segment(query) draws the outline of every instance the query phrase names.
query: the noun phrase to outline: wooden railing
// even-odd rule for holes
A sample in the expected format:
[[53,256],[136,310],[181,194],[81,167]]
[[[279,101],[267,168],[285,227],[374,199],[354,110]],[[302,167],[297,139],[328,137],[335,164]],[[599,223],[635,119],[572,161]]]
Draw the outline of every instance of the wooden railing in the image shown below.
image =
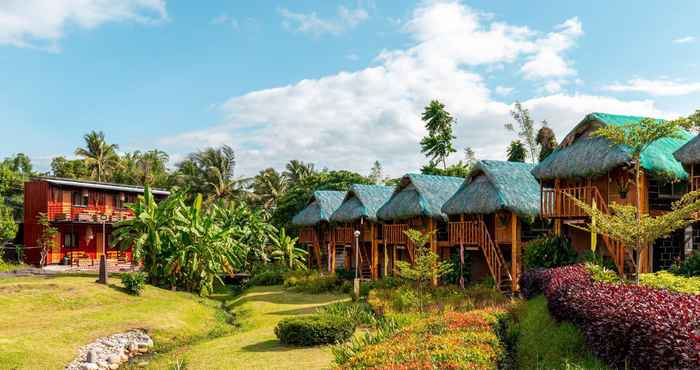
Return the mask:
[[690,183],[691,189],[690,187],[690,191],[694,191],[700,189],[700,176],[693,176],[691,179]]
[[449,238],[450,245],[467,244],[478,244],[482,237],[480,234],[482,232],[478,221],[463,221],[461,222],[450,222],[448,226]]
[[349,227],[335,227],[334,230],[335,236],[335,240],[336,244],[352,244],[354,237],[353,233],[355,233],[353,229]]
[[502,277],[507,277],[512,281],[511,275],[500,249],[493,240],[484,222],[479,220],[479,232],[480,240],[479,244],[482,249],[490,271],[495,281],[497,289],[501,289]]
[[593,197],[600,194],[596,186],[583,186],[581,187],[574,187],[554,189],[543,189],[541,192],[541,213],[543,217],[553,218],[562,217],[585,217],[586,213],[575,203],[572,197],[590,205]]
[[50,221],[67,221],[100,222],[99,217],[101,215],[108,215],[107,223],[112,223],[133,218],[131,210],[107,208],[104,206],[91,206],[85,207],[73,206],[69,204],[53,203],[49,203],[47,211],[47,215]]
[[400,244],[407,245],[408,239],[404,232],[408,230],[408,224],[392,224],[390,225],[383,225],[383,234],[384,242],[388,244]]
[[299,243],[306,244],[313,244],[317,242],[317,236],[316,231],[312,228],[305,228],[301,230],[300,229],[299,238]]

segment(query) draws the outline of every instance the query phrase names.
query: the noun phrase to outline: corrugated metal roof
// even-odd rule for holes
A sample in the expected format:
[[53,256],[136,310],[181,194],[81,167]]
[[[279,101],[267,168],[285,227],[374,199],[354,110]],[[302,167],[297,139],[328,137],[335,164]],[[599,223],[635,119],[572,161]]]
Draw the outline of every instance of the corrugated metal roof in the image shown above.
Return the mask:
[[[80,180],[51,177],[37,177],[36,179],[50,183],[55,185],[76,187],[97,189],[117,191],[136,193],[144,193],[144,187],[129,185]],[[158,195],[170,195],[170,192],[165,190],[151,188],[151,193]]]

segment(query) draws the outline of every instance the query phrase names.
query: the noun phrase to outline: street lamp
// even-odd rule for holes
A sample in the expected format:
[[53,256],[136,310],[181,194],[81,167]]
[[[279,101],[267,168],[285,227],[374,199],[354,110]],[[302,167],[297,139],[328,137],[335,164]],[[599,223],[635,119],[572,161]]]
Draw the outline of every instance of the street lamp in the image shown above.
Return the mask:
[[102,224],[102,253],[100,258],[99,273],[99,277],[97,282],[103,284],[107,284],[106,247],[106,223],[108,216],[104,214],[100,214],[99,218]]
[[354,285],[354,293],[355,299],[359,299],[360,287],[358,275],[359,267],[359,238],[360,234],[361,234],[359,230],[355,230],[353,234],[355,238],[355,277],[353,287]]

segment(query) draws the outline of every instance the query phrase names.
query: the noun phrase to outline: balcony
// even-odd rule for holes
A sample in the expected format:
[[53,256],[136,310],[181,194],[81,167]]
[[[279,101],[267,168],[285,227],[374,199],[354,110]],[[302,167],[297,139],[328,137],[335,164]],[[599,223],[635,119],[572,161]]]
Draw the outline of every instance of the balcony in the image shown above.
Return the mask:
[[594,198],[598,207],[606,207],[607,204],[596,186],[582,186],[580,187],[573,187],[553,189],[543,189],[541,192],[541,216],[548,218],[560,218],[585,217],[588,215],[576,203],[572,198],[574,198],[588,205],[592,204]]
[[700,189],[700,176],[693,176],[691,179],[690,183],[691,187],[690,191],[694,191]]
[[354,239],[354,232],[353,228],[349,227],[335,227],[334,230],[335,236],[335,240],[336,244],[351,244]]
[[133,218],[133,215],[130,210],[122,209],[117,209],[107,208],[103,206],[90,206],[86,207],[78,206],[72,206],[68,204],[48,204],[47,215],[50,221],[61,222],[101,223],[100,216],[105,215],[109,218],[105,222],[110,224]]
[[461,222],[449,222],[449,241],[451,245],[458,245],[462,244],[469,245],[478,245],[483,238],[483,229],[478,221],[465,221]]
[[383,225],[383,234],[384,242],[388,244],[392,244],[407,245],[408,239],[404,232],[408,230],[408,224],[393,224],[391,225]]
[[298,241],[302,244],[315,244],[317,241],[317,236],[316,231],[312,228],[305,228],[300,231]]

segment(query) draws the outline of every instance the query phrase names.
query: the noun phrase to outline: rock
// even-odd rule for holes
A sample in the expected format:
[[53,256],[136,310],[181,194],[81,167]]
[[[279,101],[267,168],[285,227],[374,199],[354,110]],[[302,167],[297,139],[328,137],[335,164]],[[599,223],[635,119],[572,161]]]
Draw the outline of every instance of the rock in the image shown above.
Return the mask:
[[86,362],[89,363],[95,363],[97,360],[97,352],[93,350],[90,350],[87,354],[87,358]]
[[83,370],[97,370],[99,369],[97,365],[98,364],[92,363],[84,363],[81,368]]

